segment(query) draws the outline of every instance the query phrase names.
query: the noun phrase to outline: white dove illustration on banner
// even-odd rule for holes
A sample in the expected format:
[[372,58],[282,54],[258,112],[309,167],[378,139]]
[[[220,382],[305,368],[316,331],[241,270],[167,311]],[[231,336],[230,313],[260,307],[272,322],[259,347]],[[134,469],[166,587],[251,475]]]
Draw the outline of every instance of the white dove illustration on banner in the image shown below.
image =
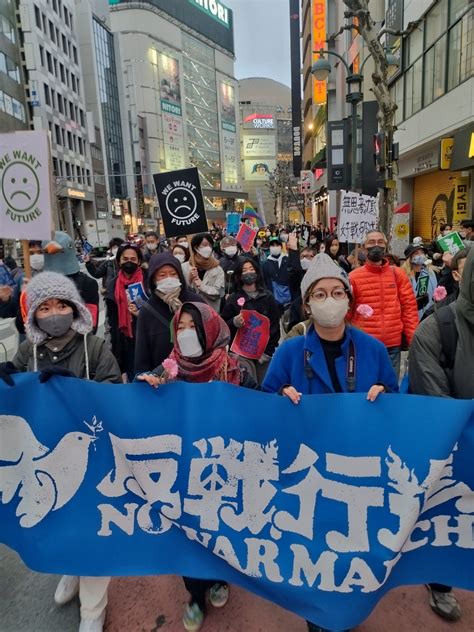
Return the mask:
[[94,418],[91,425],[84,422],[92,433],[72,432],[65,435],[53,449],[44,446],[37,440],[26,420],[19,416],[0,415],[0,499],[3,504],[10,503],[17,491],[20,499],[15,513],[22,527],[33,527],[43,520],[50,512],[61,508],[73,498],[82,484],[88,467],[89,448],[99,438],[95,435],[102,430],[102,423]]

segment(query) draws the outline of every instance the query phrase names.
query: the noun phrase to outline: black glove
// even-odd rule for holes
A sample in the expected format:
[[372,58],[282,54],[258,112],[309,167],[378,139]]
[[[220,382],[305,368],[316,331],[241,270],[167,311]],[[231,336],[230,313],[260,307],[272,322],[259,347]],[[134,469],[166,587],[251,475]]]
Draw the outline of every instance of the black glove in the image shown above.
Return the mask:
[[11,361],[6,362],[0,363],[0,378],[9,386],[16,386],[11,376],[19,372]]
[[39,380],[41,384],[42,383],[48,382],[50,378],[54,376],[71,377],[78,377],[74,373],[69,370],[64,368],[51,366],[44,369],[40,372]]

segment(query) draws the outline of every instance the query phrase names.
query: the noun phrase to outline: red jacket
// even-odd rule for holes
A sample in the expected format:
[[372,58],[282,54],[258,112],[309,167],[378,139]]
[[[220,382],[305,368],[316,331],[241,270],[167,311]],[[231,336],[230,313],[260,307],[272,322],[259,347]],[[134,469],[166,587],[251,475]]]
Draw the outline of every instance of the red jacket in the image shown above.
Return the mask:
[[[407,275],[400,268],[389,265],[388,261],[384,260],[382,265],[377,265],[367,261],[364,266],[354,270],[349,276],[352,286],[354,299],[350,314],[351,323],[384,343],[387,348],[400,346],[402,341],[402,334],[405,334],[407,340],[410,344],[419,320],[416,300],[414,292]],[[374,314],[369,318],[365,318],[357,313],[357,307],[363,304],[367,304],[374,310]]]

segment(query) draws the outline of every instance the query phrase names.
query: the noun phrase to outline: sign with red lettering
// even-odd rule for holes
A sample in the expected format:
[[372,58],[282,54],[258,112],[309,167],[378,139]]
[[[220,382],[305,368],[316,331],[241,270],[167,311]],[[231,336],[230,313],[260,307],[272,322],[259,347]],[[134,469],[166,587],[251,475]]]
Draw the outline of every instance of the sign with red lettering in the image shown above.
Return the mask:
[[238,330],[231,347],[232,352],[249,359],[257,360],[261,358],[264,353],[269,341],[270,335],[270,320],[265,316],[253,310],[248,310],[242,309],[241,314],[245,321],[245,325]]
[[253,246],[256,235],[257,235],[258,229],[252,229],[249,225],[245,224],[241,224],[239,231],[236,237],[244,252],[249,252]]

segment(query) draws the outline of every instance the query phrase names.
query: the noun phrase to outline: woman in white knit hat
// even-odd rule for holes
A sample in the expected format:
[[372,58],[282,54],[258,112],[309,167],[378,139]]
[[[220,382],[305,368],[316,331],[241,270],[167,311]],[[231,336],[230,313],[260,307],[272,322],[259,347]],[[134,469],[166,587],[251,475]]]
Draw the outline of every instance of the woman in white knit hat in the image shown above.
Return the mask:
[[[272,359],[263,384],[264,391],[282,394],[290,399],[294,404],[298,404],[303,395],[348,392],[366,392],[368,400],[373,401],[384,391],[398,391],[398,384],[385,346],[376,339],[346,323],[346,317],[351,303],[351,287],[347,273],[326,254],[318,254],[303,278],[301,285],[303,307],[312,323],[306,335],[292,338],[283,343],[276,351]],[[308,621],[308,632],[333,632],[320,627]],[[367,316],[370,317],[370,309],[367,305]]]
[[[34,277],[27,286],[26,291],[27,317],[25,326],[27,338],[20,346],[13,360],[13,365],[17,371],[42,371],[42,381],[56,373],[103,382],[121,383],[121,377],[118,365],[114,357],[103,340],[91,334],[93,328],[91,315],[81,298],[73,282],[65,276],[54,272],[43,272]],[[63,576],[58,585],[55,595],[55,601],[59,606],[71,601],[78,592],[81,604],[81,615],[80,632],[102,632],[105,616],[109,577],[83,577]]]

